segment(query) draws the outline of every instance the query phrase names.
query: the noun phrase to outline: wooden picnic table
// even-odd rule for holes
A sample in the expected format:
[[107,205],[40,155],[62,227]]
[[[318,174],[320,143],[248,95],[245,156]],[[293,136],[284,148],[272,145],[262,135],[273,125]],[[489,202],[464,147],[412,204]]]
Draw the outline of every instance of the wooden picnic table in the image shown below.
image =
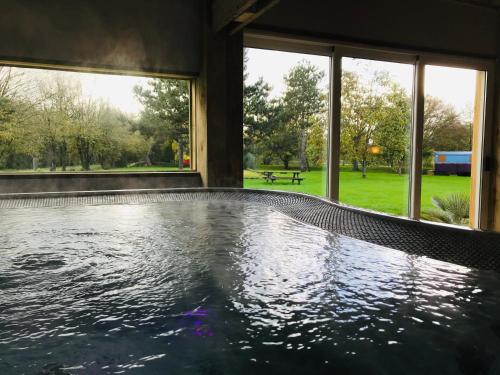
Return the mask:
[[299,185],[303,179],[300,175],[301,171],[263,171],[262,174],[264,179],[268,182],[274,183],[274,181],[280,179],[287,180],[291,180],[293,185],[294,184],[296,180],[297,181]]

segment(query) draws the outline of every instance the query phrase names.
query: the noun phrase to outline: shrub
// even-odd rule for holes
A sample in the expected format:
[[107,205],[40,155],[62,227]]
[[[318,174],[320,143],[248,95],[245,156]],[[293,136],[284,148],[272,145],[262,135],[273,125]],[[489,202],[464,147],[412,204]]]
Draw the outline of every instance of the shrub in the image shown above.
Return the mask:
[[423,212],[422,218],[428,220],[452,224],[464,225],[469,223],[469,209],[470,201],[469,194],[465,193],[452,193],[443,197],[433,196],[432,203],[436,207]]

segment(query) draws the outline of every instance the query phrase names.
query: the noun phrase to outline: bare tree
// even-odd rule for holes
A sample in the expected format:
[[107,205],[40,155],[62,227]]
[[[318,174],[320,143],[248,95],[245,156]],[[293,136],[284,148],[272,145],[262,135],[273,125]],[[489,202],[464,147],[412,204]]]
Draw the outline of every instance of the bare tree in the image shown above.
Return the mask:
[[0,65],[0,97],[9,98],[14,98],[18,96],[24,90],[29,83],[30,82],[25,79],[25,75],[21,69],[15,68]]

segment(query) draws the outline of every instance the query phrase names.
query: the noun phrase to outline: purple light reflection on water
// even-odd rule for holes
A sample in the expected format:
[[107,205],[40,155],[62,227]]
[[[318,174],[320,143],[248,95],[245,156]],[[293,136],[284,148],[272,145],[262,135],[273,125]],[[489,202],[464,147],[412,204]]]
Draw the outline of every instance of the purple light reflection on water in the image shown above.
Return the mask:
[[[194,325],[193,330],[194,335],[199,337],[206,336],[210,336],[208,337],[215,336],[213,332],[210,328],[208,324],[200,320],[195,320],[193,324]],[[187,312],[182,315],[189,317],[208,317],[208,311],[200,308],[195,309]]]
[[204,317],[208,316],[208,311],[204,309],[198,308],[194,309],[183,314],[185,316],[189,316],[187,317],[193,316],[200,317]]

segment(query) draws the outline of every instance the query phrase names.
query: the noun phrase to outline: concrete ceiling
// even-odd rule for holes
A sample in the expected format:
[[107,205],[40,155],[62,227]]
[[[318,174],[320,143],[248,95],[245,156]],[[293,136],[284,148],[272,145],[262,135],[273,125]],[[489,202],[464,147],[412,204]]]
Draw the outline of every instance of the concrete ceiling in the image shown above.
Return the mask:
[[487,7],[491,8],[500,9],[500,0],[454,0],[463,3],[467,3],[479,6]]

